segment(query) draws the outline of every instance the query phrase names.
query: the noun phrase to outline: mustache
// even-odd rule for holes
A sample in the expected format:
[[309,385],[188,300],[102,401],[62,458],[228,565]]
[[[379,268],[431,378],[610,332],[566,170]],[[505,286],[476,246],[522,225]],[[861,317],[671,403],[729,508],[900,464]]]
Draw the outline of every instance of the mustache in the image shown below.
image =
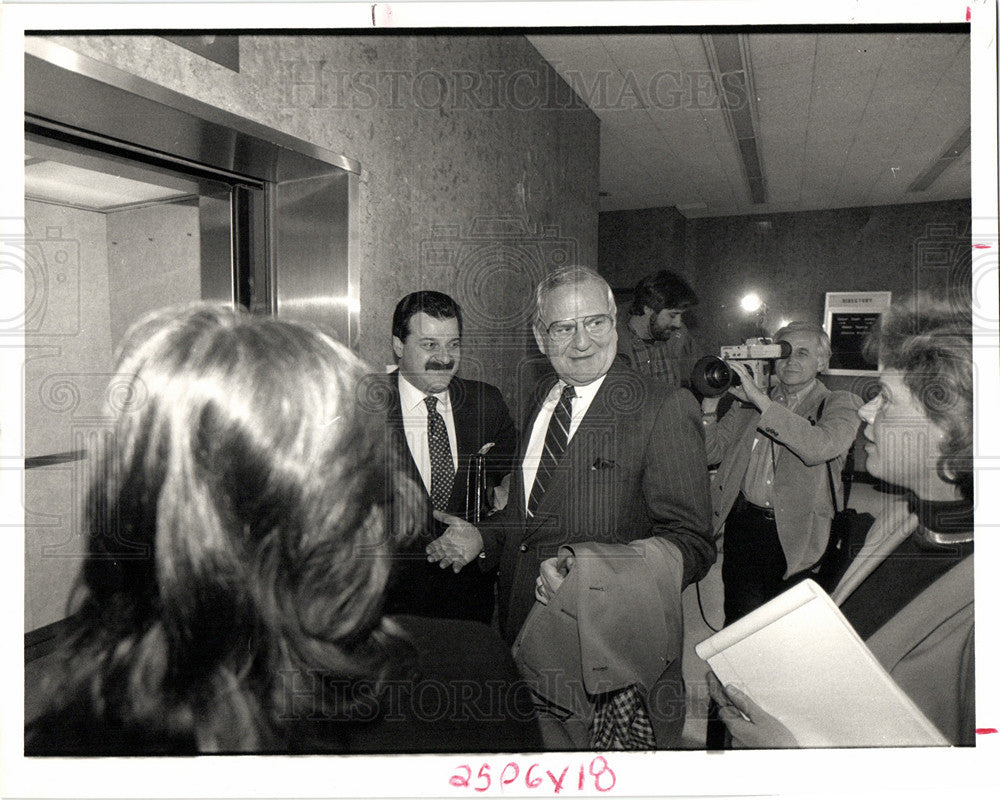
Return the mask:
[[455,366],[455,360],[450,360],[446,362],[431,360],[425,364],[425,370],[429,371],[433,370],[444,371],[452,370]]

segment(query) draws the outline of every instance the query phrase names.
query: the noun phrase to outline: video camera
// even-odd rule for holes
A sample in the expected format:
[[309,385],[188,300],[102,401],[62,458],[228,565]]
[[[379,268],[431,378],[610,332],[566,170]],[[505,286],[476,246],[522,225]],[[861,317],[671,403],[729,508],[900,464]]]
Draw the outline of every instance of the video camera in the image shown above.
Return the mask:
[[791,345],[786,341],[773,342],[766,338],[750,338],[742,345],[724,346],[720,347],[720,357],[705,356],[696,363],[692,371],[691,384],[703,397],[715,397],[721,395],[731,386],[740,384],[740,378],[728,365],[724,359],[744,361],[753,376],[755,385],[766,393],[769,389],[774,360],[789,357],[792,351]]

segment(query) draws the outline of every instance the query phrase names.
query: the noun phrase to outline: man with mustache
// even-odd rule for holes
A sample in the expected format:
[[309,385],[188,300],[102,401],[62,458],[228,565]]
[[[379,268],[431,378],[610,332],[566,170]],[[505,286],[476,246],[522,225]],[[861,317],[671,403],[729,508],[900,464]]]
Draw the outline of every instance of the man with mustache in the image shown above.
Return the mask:
[[[469,474],[475,455],[486,448],[484,459],[488,500],[510,469],[518,438],[507,406],[496,386],[456,376],[461,363],[462,314],[459,305],[448,295],[434,291],[417,291],[400,300],[393,315],[392,344],[398,368],[380,382],[379,402],[385,406],[390,462],[425,490],[427,503],[433,510],[466,516]],[[488,624],[493,617],[495,572],[471,568],[455,574],[427,563],[422,547],[435,535],[429,515],[429,526],[422,540],[400,555],[388,598],[388,613],[408,613],[424,616],[478,620]]]
[[808,576],[824,555],[834,510],[827,465],[833,474],[838,506],[842,503],[840,475],[844,458],[858,432],[860,399],[849,391],[830,391],[816,376],[829,366],[831,351],[830,339],[818,324],[793,321],[776,332],[773,340],[790,342],[791,355],[774,363],[778,382],[767,394],[756,386],[746,366],[738,360],[727,362],[740,379],[740,385],[728,389],[738,399],[720,421],[716,419],[720,396],[701,400],[709,464],[721,462],[712,489],[715,533],[724,532],[722,573],[724,588],[725,625],[728,625],[784,591],[795,580]]
[[618,331],[618,352],[626,358],[633,368],[645,375],[658,379],[676,387],[688,387],[693,365],[699,356],[696,345],[683,320],[684,312],[698,304],[697,295],[684,279],[671,271],[663,270],[645,277],[637,284],[628,313]]

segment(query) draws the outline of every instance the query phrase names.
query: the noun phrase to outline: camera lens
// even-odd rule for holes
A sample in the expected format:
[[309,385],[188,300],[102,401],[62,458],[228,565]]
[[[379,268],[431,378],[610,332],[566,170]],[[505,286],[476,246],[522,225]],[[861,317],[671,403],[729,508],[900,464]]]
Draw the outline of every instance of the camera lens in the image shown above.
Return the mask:
[[731,384],[739,384],[739,378],[722,359],[712,356],[705,356],[696,363],[692,371],[691,381],[692,387],[705,397],[714,397],[723,394]]

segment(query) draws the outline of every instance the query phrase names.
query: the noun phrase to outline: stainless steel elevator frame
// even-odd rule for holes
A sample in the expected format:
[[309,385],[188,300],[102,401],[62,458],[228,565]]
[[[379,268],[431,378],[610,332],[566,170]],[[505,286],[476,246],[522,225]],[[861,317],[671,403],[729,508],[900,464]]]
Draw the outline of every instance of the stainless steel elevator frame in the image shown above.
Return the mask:
[[211,274],[203,278],[203,297],[244,302],[247,275],[264,284],[263,301],[254,303],[255,309],[313,322],[334,333],[352,348],[357,347],[360,317],[359,299],[358,190],[360,164],[316,145],[227,112],[88,57],[29,33],[25,38],[25,122],[29,130],[48,133],[196,175],[240,184],[232,194],[232,230],[247,233],[219,241],[221,226],[212,224],[212,209],[204,209],[203,246],[217,258],[229,253],[233,271],[228,283]]

